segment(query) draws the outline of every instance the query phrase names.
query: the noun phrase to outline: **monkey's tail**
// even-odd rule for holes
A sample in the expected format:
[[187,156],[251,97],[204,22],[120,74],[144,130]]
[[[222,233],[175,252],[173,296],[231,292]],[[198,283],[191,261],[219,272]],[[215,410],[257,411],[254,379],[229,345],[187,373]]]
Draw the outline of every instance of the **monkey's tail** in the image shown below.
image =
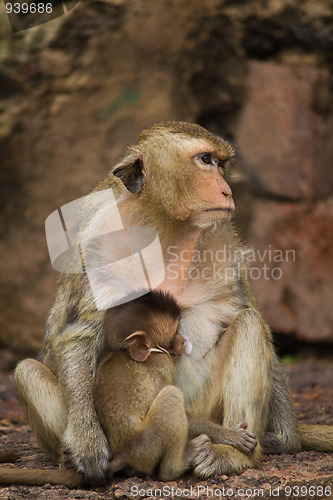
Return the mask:
[[299,429],[301,442],[301,446],[302,450],[309,451],[320,451],[333,452],[333,425],[316,425],[300,424]]
[[83,479],[80,474],[73,470],[68,470],[64,469],[60,470],[49,470],[31,469],[11,468],[0,466],[0,484],[10,485],[11,484],[23,484],[31,486],[41,486],[46,484],[67,486],[69,488],[76,488],[83,485]]

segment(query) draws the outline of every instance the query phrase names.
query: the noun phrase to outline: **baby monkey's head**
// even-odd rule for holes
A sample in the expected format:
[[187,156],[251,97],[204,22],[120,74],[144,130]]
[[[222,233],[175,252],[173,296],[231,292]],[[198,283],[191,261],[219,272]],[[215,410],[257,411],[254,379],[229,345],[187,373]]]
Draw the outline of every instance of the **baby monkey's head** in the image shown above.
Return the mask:
[[157,352],[174,355],[176,358],[185,352],[185,338],[178,331],[181,312],[181,308],[173,297],[169,294],[163,292],[151,291],[131,301],[109,309],[105,313],[105,328],[108,335],[112,330],[112,338],[115,334],[117,339],[123,341],[123,347],[129,350],[132,359],[143,362],[150,356],[151,352]]

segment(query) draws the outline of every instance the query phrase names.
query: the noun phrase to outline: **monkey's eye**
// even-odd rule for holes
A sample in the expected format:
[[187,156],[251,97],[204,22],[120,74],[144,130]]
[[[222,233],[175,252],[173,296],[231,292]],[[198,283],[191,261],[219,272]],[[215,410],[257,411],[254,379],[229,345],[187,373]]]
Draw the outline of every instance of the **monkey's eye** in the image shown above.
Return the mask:
[[202,154],[201,156],[200,154],[200,159],[203,163],[208,165],[209,164],[211,163],[211,156],[208,154]]

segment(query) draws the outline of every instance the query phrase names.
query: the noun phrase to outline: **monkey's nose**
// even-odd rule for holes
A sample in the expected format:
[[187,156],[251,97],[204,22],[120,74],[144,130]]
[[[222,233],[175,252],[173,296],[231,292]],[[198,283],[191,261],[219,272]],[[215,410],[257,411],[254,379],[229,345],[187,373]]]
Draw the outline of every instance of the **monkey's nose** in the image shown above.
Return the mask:
[[228,183],[223,179],[222,180],[222,185],[219,187],[221,187],[223,196],[227,198],[231,198],[232,196],[232,191]]

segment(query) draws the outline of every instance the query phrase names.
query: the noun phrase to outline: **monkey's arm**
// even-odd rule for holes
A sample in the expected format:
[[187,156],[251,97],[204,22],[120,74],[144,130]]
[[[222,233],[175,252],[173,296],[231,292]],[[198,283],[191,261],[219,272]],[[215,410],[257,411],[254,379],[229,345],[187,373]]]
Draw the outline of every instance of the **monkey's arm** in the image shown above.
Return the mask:
[[106,438],[100,425],[93,402],[93,389],[98,351],[98,339],[95,332],[86,325],[77,323],[68,326],[59,339],[58,344],[54,349],[57,357],[58,375],[60,387],[64,395],[68,418],[67,427],[63,439],[65,450],[69,453],[71,460],[79,472],[82,472],[88,481],[97,480],[102,480],[109,468],[110,449]]
[[192,439],[202,434],[206,434],[214,444],[225,444],[233,446],[240,451],[247,453],[251,453],[257,445],[257,440],[254,434],[246,431],[247,427],[247,423],[242,423],[230,428],[226,428],[222,426],[203,419],[199,419],[188,415],[189,431],[189,439]]

